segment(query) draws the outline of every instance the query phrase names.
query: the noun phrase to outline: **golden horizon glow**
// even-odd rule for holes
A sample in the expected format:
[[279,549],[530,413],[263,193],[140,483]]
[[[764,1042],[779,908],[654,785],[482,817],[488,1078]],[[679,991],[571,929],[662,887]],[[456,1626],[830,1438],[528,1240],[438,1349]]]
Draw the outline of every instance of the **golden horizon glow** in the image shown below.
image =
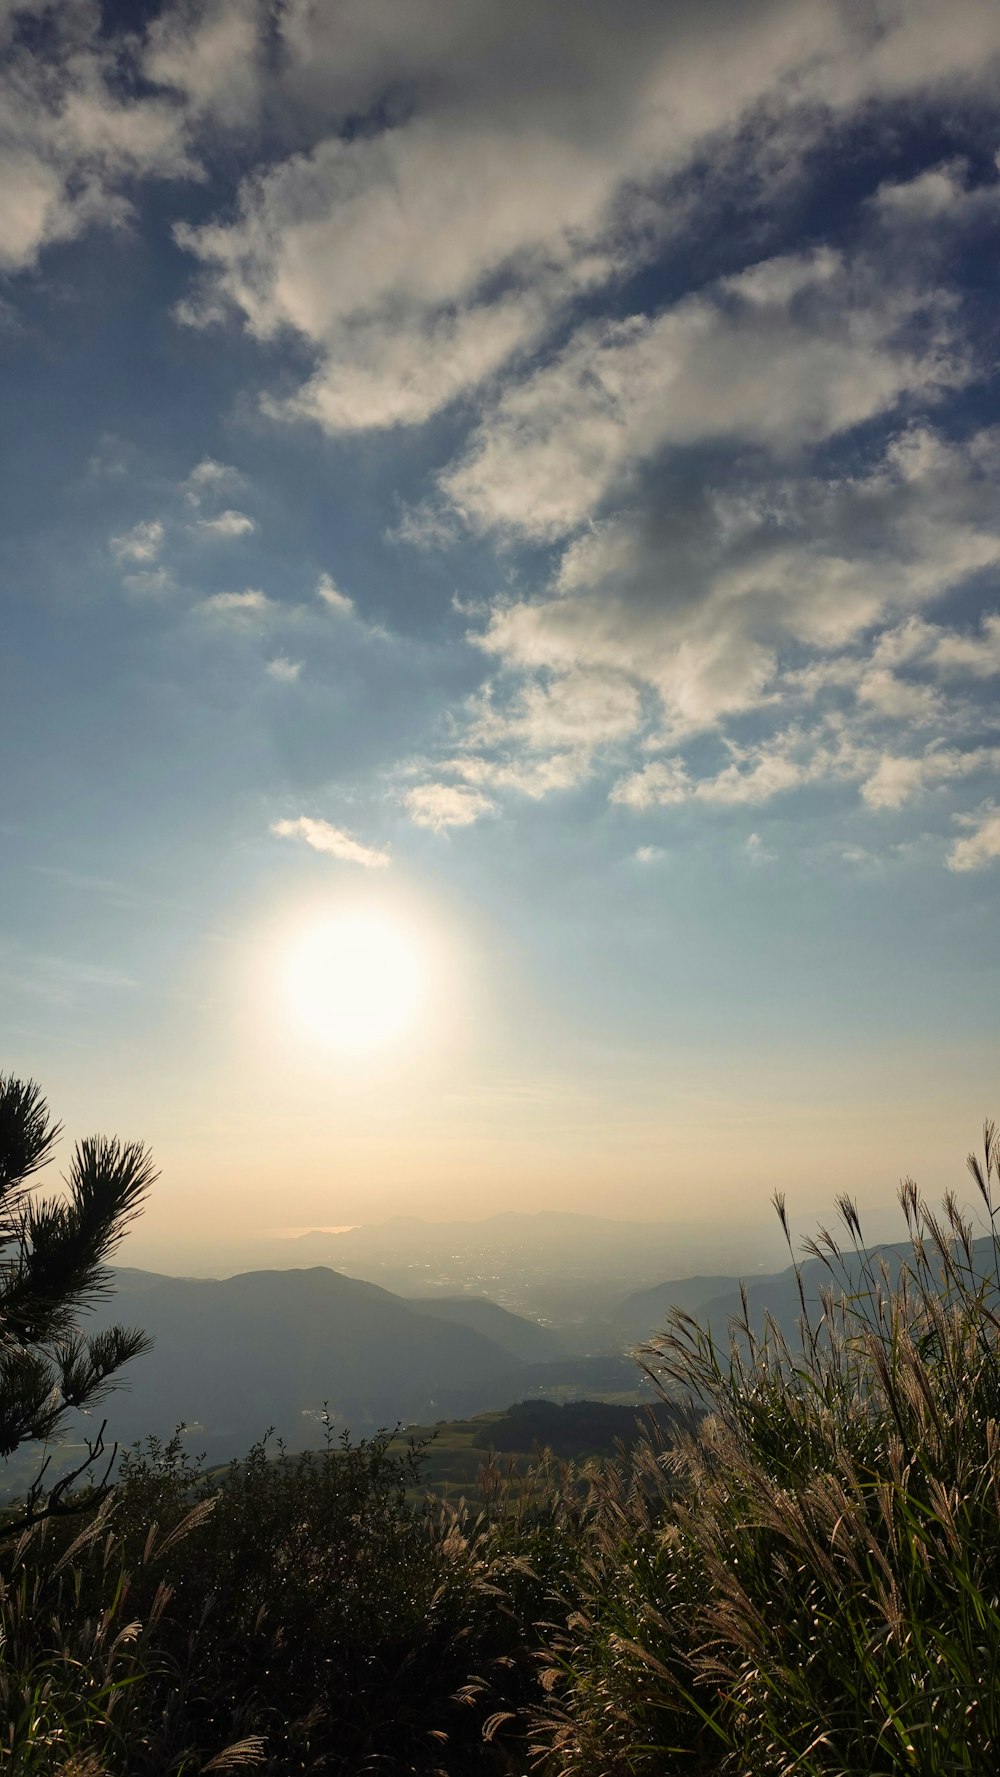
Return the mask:
[[429,1008],[430,972],[428,954],[411,928],[399,920],[381,913],[349,908],[313,920],[292,942],[282,962],[282,992],[290,1020],[301,1037],[343,1057],[363,1057],[397,1044],[415,1029]]

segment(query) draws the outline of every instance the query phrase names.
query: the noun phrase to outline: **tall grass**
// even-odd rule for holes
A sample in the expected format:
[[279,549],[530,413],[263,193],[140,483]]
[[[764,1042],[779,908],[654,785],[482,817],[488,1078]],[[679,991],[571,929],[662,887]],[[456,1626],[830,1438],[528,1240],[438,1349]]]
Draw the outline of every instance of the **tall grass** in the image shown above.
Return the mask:
[[[5,1551],[0,1597],[0,1770],[14,1774],[55,1773],[59,1777],[104,1777],[118,1771],[204,1772],[241,1769],[262,1763],[262,1742],[254,1736],[224,1747],[214,1757],[196,1758],[189,1748],[171,1747],[167,1722],[149,1709],[152,1685],[168,1671],[158,1637],[173,1591],[161,1576],[162,1562],[205,1520],[214,1502],[206,1499],[185,1511],[168,1535],[160,1536],[156,1524],[148,1525],[143,1548],[134,1563],[138,1585],[126,1570],[124,1539],[115,1525],[112,1500],[104,1497],[83,1529],[59,1549],[56,1521],[46,1520],[25,1532]],[[146,1593],[137,1616],[137,1593]]]
[[824,1231],[807,1246],[828,1277],[818,1311],[811,1314],[800,1270],[801,1320],[793,1337],[769,1320],[755,1331],[747,1300],[727,1346],[679,1312],[644,1351],[644,1366],[664,1391],[682,1390],[709,1413],[703,1425],[668,1452],[647,1448],[637,1465],[614,1464],[594,1480],[582,1602],[547,1638],[544,1660],[551,1702],[536,1712],[534,1744],[545,1767],[563,1775],[708,1770],[776,1777],[992,1772],[1000,1759],[1000,1251],[996,1231],[1000,1139],[988,1124],[983,1161],[969,1161],[990,1230],[985,1262],[954,1196],[936,1217],[907,1180],[899,1193],[911,1247],[901,1266],[866,1253],[855,1205],[842,1198],[843,1243]]

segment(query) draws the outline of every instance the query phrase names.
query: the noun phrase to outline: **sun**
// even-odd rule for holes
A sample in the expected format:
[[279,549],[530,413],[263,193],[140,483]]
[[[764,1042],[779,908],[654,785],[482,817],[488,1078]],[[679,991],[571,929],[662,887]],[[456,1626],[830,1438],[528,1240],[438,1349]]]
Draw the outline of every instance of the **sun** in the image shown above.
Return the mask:
[[398,1043],[416,1027],[428,1005],[430,985],[428,958],[417,936],[400,923],[382,914],[343,909],[311,924],[290,945],[283,972],[286,1003],[295,1026],[310,1040],[344,1056],[363,1056]]

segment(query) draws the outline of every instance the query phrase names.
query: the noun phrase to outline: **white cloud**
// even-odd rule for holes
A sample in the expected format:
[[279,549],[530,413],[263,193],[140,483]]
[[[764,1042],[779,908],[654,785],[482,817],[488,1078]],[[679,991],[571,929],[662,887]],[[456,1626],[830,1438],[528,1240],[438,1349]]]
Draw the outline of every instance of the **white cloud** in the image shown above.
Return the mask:
[[256,521],[246,514],[234,509],[227,509],[213,518],[200,518],[197,522],[197,528],[200,533],[221,539],[239,538],[253,533],[258,529]]
[[[443,827],[486,814],[503,791],[540,798],[606,770],[617,801],[640,808],[688,799],[751,807],[803,784],[857,783],[870,807],[902,806],[913,795],[993,769],[986,687],[1000,668],[1000,617],[967,632],[930,606],[1000,563],[997,430],[960,443],[904,420],[965,383],[979,368],[963,344],[964,310],[934,282],[950,274],[948,225],[972,223],[999,199],[969,160],[933,166],[861,204],[852,250],[773,256],[649,312],[581,322],[581,314],[624,313],[630,277],[719,195],[777,219],[766,198],[802,178],[810,147],[876,102],[944,97],[955,115],[995,93],[1000,24],[996,0],[913,0],[870,8],[813,0],[630,0],[557,8],[532,0],[288,0],[166,0],[154,21],[115,35],[92,0],[33,1],[45,30],[12,34],[10,5],[0,11],[10,53],[0,87],[9,120],[0,263],[23,270],[48,243],[127,220],[138,180],[195,175],[202,132],[268,115],[267,158],[251,130],[239,137],[245,178],[208,223],[179,234],[201,267],[184,317],[239,319],[257,340],[293,344],[301,382],[269,410],[338,431],[417,424],[462,399],[467,440],[394,534],[428,548],[448,542],[461,522],[506,541],[559,542],[562,562],[532,593],[512,576],[472,637],[496,668],[485,696],[461,706],[433,781],[413,790],[415,819]],[[207,539],[251,535],[239,472],[206,456],[180,486],[191,529]],[[862,423],[898,415],[899,436],[880,459],[839,470],[819,447]],[[157,543],[139,527],[111,541],[135,592],[166,586]],[[207,614],[259,619],[280,608],[253,589],[203,600]],[[347,616],[352,602],[324,575],[316,597]]]
[[592,755],[586,748],[570,752],[557,752],[538,757],[505,755],[490,757],[479,754],[460,755],[440,761],[437,770],[461,778],[467,783],[509,790],[538,801],[551,793],[573,789],[589,776],[592,768]]
[[[645,505],[599,524],[568,544],[551,587],[533,599],[498,602],[475,639],[507,669],[543,684],[548,674],[619,674],[648,693],[659,710],[652,736],[668,747],[750,713],[856,693],[864,719],[911,723],[946,717],[937,690],[910,677],[915,664],[946,677],[949,660],[974,659],[981,677],[988,676],[999,631],[987,617],[980,635],[960,640],[915,613],[983,569],[1000,565],[1000,532],[991,477],[978,466],[976,440],[947,446],[925,433],[904,435],[866,475],[840,478],[786,475],[716,495],[704,485],[649,490]],[[870,655],[853,651],[882,624]]]
[[839,764],[835,750],[816,735],[784,732],[774,739],[748,748],[734,749],[734,760],[714,776],[703,778],[693,792],[703,801],[728,806],[763,806],[779,795],[792,791],[805,785],[841,774],[843,767]]
[[773,737],[742,746],[729,741],[730,763],[716,772],[695,776],[686,762],[678,756],[653,761],[617,783],[611,791],[611,800],[637,810],[674,805],[693,799],[728,807],[766,805],[777,796],[815,782],[857,779],[871,758],[871,751],[859,750],[850,740],[821,725],[813,729],[787,728]]
[[659,862],[668,855],[664,849],[652,844],[646,844],[637,848],[633,855],[635,861],[644,866],[648,866]]
[[1000,675],[1000,613],[985,613],[980,620],[980,635],[968,634],[928,625],[927,632],[932,641],[927,656],[930,665],[944,675],[964,674],[978,680]]
[[924,723],[938,719],[942,712],[942,698],[932,687],[903,680],[887,668],[872,666],[861,679],[857,691],[858,698],[886,717]]
[[903,334],[928,307],[928,292],[885,285],[885,269],[851,268],[825,250],[805,257],[776,260],[724,281],[714,293],[685,299],[657,316],[582,325],[554,361],[510,387],[482,421],[463,457],[441,476],[441,486],[466,521],[477,528],[501,528],[538,540],[556,540],[593,516],[639,465],[668,447],[731,439],[755,442],[780,453],[830,437],[895,408],[905,393],[932,393],[969,377],[963,359],[948,348],[947,304],[919,344]]
[[200,460],[191,471],[182,485],[182,490],[189,504],[199,507],[206,496],[229,493],[245,486],[245,478],[240,471],[215,459],[207,457]]
[[276,604],[260,589],[249,588],[242,591],[223,592],[211,596],[200,602],[198,609],[205,614],[223,617],[264,616],[277,610]]
[[[523,683],[501,702],[490,687],[467,704],[462,745],[466,750],[439,761],[434,768],[439,773],[460,778],[467,785],[510,791],[536,800],[553,793],[573,789],[592,775],[596,758],[634,734],[642,720],[639,690],[621,674],[578,671],[547,675],[543,681]],[[460,791],[453,807],[465,812],[476,806]]]
[[[261,340],[293,328],[315,351],[315,369],[297,396],[271,410],[307,414],[332,430],[418,423],[534,348],[582,290],[596,290],[637,267],[687,211],[688,199],[669,186],[696,158],[735,156],[738,131],[743,162],[759,147],[762,166],[789,169],[830,117],[939,88],[990,91],[1000,32],[993,0],[961,0],[945,31],[939,0],[915,0],[878,16],[821,0],[762,0],[757,4],[625,1],[612,18],[602,5],[551,8],[529,0],[354,0],[333,9],[314,0],[290,0],[271,21],[272,108],[288,107],[309,146],[245,178],[234,218],[183,229],[178,237],[203,265],[203,288],[183,306],[184,319],[213,320],[235,310]],[[219,89],[223,54],[198,56],[193,40],[172,32],[175,78],[194,106]],[[863,407],[860,341],[839,374],[841,407]],[[243,8],[218,2],[216,37],[245,30]],[[344,120],[372,114],[382,104],[387,126],[347,135]],[[874,356],[875,400],[889,372]],[[242,37],[233,87],[249,67]]]
[[504,303],[387,330],[383,324],[356,325],[352,330],[352,349],[340,362],[326,363],[293,398],[278,402],[265,399],[264,408],[273,418],[314,419],[327,431],[338,432],[421,424],[446,403],[489,378],[518,350],[534,343],[541,329],[539,304],[528,299],[511,299]]
[[691,792],[691,785],[686,766],[678,759],[651,762],[635,773],[617,783],[611,791],[612,801],[639,811],[655,807],[675,805],[687,800]]
[[472,824],[482,816],[494,811],[495,804],[479,790],[463,785],[429,783],[412,788],[404,794],[403,801],[411,820],[417,825],[439,831]]
[[934,745],[921,754],[901,755],[881,752],[876,744],[835,721],[809,728],[790,728],[767,740],[741,747],[731,743],[732,762],[713,775],[694,776],[683,759],[656,760],[615,784],[610,800],[639,811],[695,800],[726,807],[766,806],[775,797],[811,784],[856,783],[867,806],[874,811],[898,810],[933,789],[978,776],[991,776],[1000,770],[1000,747],[981,746],[964,749]]
[[981,747],[962,749],[937,747],[917,756],[884,756],[861,786],[862,797],[871,809],[897,809],[934,787],[972,776],[996,772],[1000,767],[1000,747]]
[[928,170],[907,181],[882,183],[873,201],[884,216],[908,220],[938,220],[952,212],[965,196],[965,162],[953,161]]
[[954,843],[946,860],[949,869],[960,874],[984,868],[1000,857],[1000,809],[990,802],[977,814],[957,817],[962,825],[971,829],[968,836]]
[[[639,811],[694,801],[723,808],[766,806],[773,798],[811,786],[856,786],[869,809],[899,808],[928,791],[1000,770],[1000,748],[982,744],[982,729],[996,728],[995,712],[974,691],[1000,668],[1000,618],[989,612],[971,634],[928,619],[921,609],[1000,561],[1000,532],[987,434],[949,443],[925,426],[903,430],[862,473],[818,476],[794,466],[754,465],[750,477],[720,464],[718,482],[653,479],[642,504],[592,525],[566,545],[549,585],[534,597],[502,597],[487,611],[473,610],[470,639],[497,660],[497,674],[455,717],[460,746],[434,770],[484,793],[512,792],[540,797],[581,784],[599,768],[613,772],[611,801]],[[727,756],[721,766],[711,756],[721,743]],[[755,300],[771,300],[767,279]]]
[[940,234],[941,228],[966,228],[996,212],[1000,204],[1000,183],[970,185],[968,163],[963,159],[957,158],[928,169],[906,181],[885,183],[880,186],[873,201],[882,221],[907,228],[934,229]]
[[159,553],[164,539],[164,525],[158,520],[138,522],[130,531],[110,537],[108,546],[112,554],[120,564],[148,564],[154,562]]
[[[146,92],[137,97],[134,88],[136,38],[104,34],[100,8],[86,0],[63,0],[58,4],[7,7],[0,74],[0,108],[4,117],[4,147],[0,153],[0,270],[16,273],[34,267],[43,248],[73,239],[92,225],[120,227],[132,214],[126,188],[132,180],[150,177],[194,177],[198,174],[182,109],[165,95]],[[15,34],[16,21],[31,11],[44,17],[43,29]]]
[[191,121],[205,114],[224,124],[240,124],[252,118],[260,101],[264,59],[266,12],[259,0],[178,0],[164,8],[149,30],[142,63],[144,77],[156,85],[171,89],[183,97],[185,113]]
[[297,682],[301,674],[303,665],[302,661],[294,661],[280,654],[268,662],[265,669],[269,676],[281,683],[289,684]]
[[620,674],[578,669],[522,685],[502,710],[488,697],[480,700],[466,738],[469,744],[491,744],[514,742],[532,753],[569,749],[589,754],[601,746],[624,738],[636,730],[641,714],[639,694],[634,684]]
[[354,614],[354,605],[352,599],[341,591],[328,573],[322,573],[318,579],[315,590],[316,596],[331,610],[341,615],[350,616]]
[[390,855],[387,849],[366,846],[344,830],[333,825],[324,820],[306,816],[301,816],[295,819],[284,819],[272,823],[271,831],[275,836],[302,840],[312,849],[330,855],[343,862],[355,863],[368,868],[382,868],[390,864]]
[[[200,177],[197,144],[232,125],[245,131],[266,111],[278,140],[307,144],[245,179],[235,222],[210,224],[185,236],[207,269],[207,288],[187,312],[235,304],[259,336],[291,325],[315,346],[319,363],[311,397],[326,423],[364,424],[363,384],[380,424],[411,417],[450,398],[530,338],[575,290],[609,280],[636,263],[670,223],[661,184],[752,119],[774,162],[790,162],[824,117],[943,88],[954,100],[990,90],[1000,39],[994,0],[919,0],[869,13],[823,0],[622,1],[612,17],[603,5],[552,8],[533,0],[325,0],[167,0],[150,22],[130,15],[116,33],[94,0],[26,0],[2,13],[6,67],[0,99],[10,126],[0,256],[14,269],[31,264],[45,245],[128,215],[128,185],[148,176]],[[347,120],[375,116],[381,106],[387,127],[346,134]],[[45,30],[15,34],[14,20],[43,14]],[[440,344],[453,323],[455,353]],[[435,359],[436,393],[423,360]],[[351,364],[364,366],[351,388]]]

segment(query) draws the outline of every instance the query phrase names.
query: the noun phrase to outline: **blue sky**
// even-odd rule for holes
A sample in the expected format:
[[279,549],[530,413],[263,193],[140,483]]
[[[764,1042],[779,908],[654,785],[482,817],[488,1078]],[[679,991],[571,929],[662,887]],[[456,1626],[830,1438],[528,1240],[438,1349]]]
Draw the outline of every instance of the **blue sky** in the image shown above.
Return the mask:
[[[97,1124],[150,1137],[166,1171],[148,1226],[166,1242],[195,1217],[289,1223],[515,1206],[755,1218],[778,1183],[810,1212],[846,1183],[882,1206],[902,1170],[945,1185],[995,1098],[1000,782],[1000,429],[996,399],[1000,12],[992,1],[620,0],[298,0],[114,6],[4,2],[3,49],[0,569],[3,585],[0,996],[4,1064],[39,1076],[74,1131]],[[420,932],[437,961],[438,1033],[359,1071],[295,1050],[271,991],[284,934],[347,898]]]

